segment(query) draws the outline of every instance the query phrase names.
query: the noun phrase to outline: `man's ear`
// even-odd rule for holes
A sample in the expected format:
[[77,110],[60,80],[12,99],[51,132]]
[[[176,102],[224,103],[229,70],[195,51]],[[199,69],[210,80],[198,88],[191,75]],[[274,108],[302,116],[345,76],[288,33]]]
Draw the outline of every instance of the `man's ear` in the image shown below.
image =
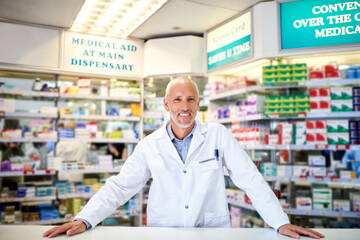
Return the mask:
[[165,110],[169,112],[169,103],[167,99],[166,98],[165,96],[163,99],[164,107],[165,105]]

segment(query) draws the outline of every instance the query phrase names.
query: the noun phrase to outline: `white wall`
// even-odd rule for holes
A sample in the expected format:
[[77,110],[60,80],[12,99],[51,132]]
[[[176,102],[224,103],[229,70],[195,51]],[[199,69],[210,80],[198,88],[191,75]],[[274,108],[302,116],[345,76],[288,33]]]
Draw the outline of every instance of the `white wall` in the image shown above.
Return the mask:
[[202,37],[190,36],[183,36],[179,37],[173,37],[148,40],[145,44],[144,49],[144,77],[155,75],[164,75],[182,73],[204,73],[204,41]]
[[60,30],[51,29],[11,23],[0,22],[0,63],[7,63],[25,65],[37,67],[52,68],[59,68],[60,39]]

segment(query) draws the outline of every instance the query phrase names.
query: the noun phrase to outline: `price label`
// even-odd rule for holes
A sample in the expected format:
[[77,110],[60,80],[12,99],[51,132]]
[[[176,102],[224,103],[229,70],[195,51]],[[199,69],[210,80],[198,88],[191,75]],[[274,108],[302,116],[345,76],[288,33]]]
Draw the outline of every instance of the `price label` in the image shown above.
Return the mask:
[[325,216],[329,215],[328,214],[326,211],[322,211],[321,210],[320,215]]
[[311,210],[305,210],[304,214],[305,212],[305,215],[311,215]]
[[338,217],[342,217],[345,216],[344,212],[338,212],[337,215]]
[[298,116],[300,118],[305,118],[306,117],[306,113],[304,112],[303,114],[302,112],[300,113],[299,111]]
[[350,148],[350,145],[336,145],[336,149],[341,150],[346,150]]
[[316,147],[314,148],[319,149],[328,149],[328,145],[322,144],[318,144],[314,146]]

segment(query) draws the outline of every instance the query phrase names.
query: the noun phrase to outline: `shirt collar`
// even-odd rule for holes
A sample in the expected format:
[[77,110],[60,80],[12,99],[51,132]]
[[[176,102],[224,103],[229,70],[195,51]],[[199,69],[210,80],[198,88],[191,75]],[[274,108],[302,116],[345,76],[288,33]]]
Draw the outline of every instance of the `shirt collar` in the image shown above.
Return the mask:
[[[175,140],[173,139],[180,140],[178,139],[177,139],[173,133],[172,129],[171,128],[171,123],[169,120],[169,123],[166,128],[166,129],[171,141]],[[197,123],[196,125],[196,121],[194,121],[195,123],[192,130],[184,139],[194,134]]]

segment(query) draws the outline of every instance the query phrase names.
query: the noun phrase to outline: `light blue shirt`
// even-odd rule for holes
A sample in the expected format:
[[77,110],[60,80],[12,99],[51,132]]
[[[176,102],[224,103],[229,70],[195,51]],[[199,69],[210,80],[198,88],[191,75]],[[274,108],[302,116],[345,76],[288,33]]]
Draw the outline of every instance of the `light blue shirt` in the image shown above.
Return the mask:
[[168,124],[166,128],[167,132],[179,155],[183,163],[185,163],[185,162],[188,152],[193,136],[196,126],[196,121],[191,132],[182,140],[177,139],[173,133],[172,129],[171,128],[171,124]]

